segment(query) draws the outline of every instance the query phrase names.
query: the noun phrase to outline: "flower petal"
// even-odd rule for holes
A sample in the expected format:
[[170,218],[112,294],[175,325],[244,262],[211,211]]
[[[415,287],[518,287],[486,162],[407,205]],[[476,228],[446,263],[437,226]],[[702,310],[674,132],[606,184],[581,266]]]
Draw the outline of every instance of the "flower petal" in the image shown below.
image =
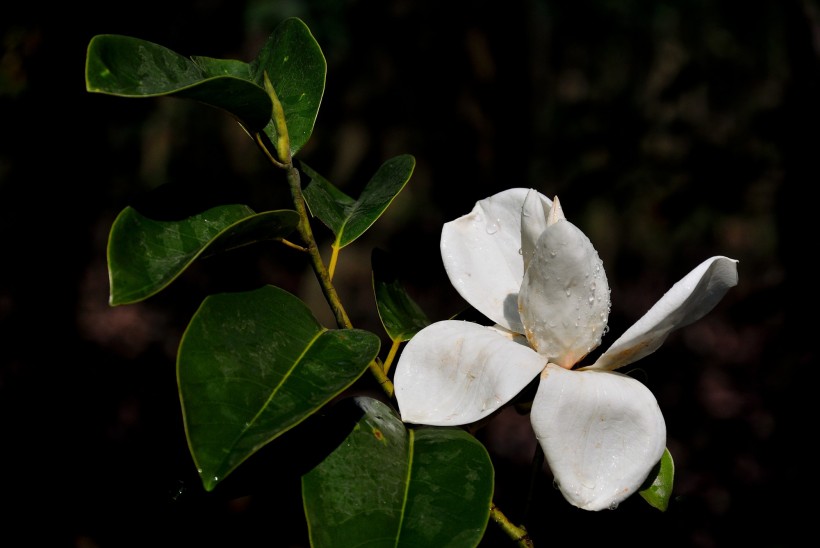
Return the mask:
[[506,335],[496,329],[469,322],[450,320],[432,324],[419,332],[408,342],[401,355],[394,377],[395,392],[402,419],[406,422],[433,425],[458,425],[472,423],[489,415],[508,402],[533,380],[544,367],[546,361],[527,346],[513,341],[513,334]]
[[[521,251],[521,211],[528,189],[516,188],[507,190],[477,202],[472,212],[444,225],[440,245],[444,265],[453,286],[468,303],[496,323],[519,333],[523,332],[517,306],[517,297],[524,271]],[[547,209],[552,202],[545,197],[540,195]]]
[[610,305],[608,282],[600,258],[589,240],[583,232],[565,219],[560,219],[545,230],[538,242],[536,251],[525,273],[519,296],[519,307],[525,333],[531,345],[551,362],[569,369],[599,344],[607,323]]
[[521,212],[521,246],[524,269],[525,270],[534,254],[538,239],[547,227],[547,217],[550,212],[550,206],[543,201],[540,194],[531,189],[527,194]]
[[662,457],[666,444],[666,428],[662,414],[652,393],[638,381],[620,373],[593,371],[570,371],[550,363],[542,374],[531,412],[532,425],[559,488],[567,501],[581,509],[600,510],[614,507],[639,489],[652,469]]
[[650,354],[659,348],[670,333],[699,319],[713,309],[731,287],[738,285],[737,260],[719,256],[706,260],[679,281],[641,318],[618,339],[598,359],[595,363],[585,369],[612,370],[622,367]]

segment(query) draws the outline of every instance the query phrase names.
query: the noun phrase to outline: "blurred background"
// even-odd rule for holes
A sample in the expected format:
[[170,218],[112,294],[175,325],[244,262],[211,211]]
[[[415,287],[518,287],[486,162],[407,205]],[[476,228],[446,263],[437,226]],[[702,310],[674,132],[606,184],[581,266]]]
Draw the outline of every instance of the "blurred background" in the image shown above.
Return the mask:
[[[612,292],[609,345],[675,282],[710,255],[738,258],[740,282],[706,318],[672,335],[658,352],[636,364],[635,374],[655,392],[667,421],[668,445],[676,461],[676,486],[668,512],[659,513],[634,496],[614,511],[586,513],[566,505],[544,469],[526,510],[534,438],[526,417],[509,408],[476,434],[488,447],[496,469],[496,502],[514,523],[527,522],[537,547],[598,542],[677,546],[794,546],[810,526],[794,516],[812,508],[815,350],[810,344],[816,300],[809,278],[817,246],[811,195],[820,177],[820,7],[812,0],[752,1],[542,1],[212,0],[169,2],[146,0],[135,4],[6,3],[0,11],[0,418],[4,547],[40,545],[98,548],[169,544],[243,547],[308,545],[297,475],[276,472],[294,469],[310,443],[308,426],[261,452],[211,493],[203,492],[186,445],[176,390],[175,354],[180,335],[202,299],[209,293],[272,283],[302,296],[329,327],[333,324],[301,256],[267,243],[192,267],[166,292],[139,304],[113,308],[107,305],[106,238],[113,219],[125,205],[160,203],[194,210],[207,203],[244,202],[258,211],[289,207],[285,185],[227,113],[176,99],[135,100],[88,94],[84,82],[85,47],[95,34],[126,34],[159,43],[182,54],[252,60],[271,31],[284,17],[299,16],[311,29],[328,59],[327,87],[313,137],[298,157],[355,197],[381,163],[397,154],[414,154],[418,165],[408,185],[370,232],[342,252],[336,280],[355,325],[382,334],[370,286],[370,252],[379,247],[398,261],[407,290],[433,321],[447,318],[466,307],[446,278],[437,246],[441,225],[470,211],[476,201],[510,187],[530,187],[560,197],[566,216],[588,234],[603,259]],[[514,546],[492,522],[481,546]],[[317,223],[315,230],[327,255],[330,233]],[[373,391],[365,377],[356,391]]]

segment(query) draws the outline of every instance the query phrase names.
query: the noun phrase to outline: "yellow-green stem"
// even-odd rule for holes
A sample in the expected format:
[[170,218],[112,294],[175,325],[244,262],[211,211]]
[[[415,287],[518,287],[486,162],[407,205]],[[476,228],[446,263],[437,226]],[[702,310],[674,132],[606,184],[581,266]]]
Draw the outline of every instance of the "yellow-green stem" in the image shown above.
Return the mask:
[[520,548],[534,548],[534,545],[525,528],[517,526],[510,522],[507,518],[495,504],[491,502],[491,509],[490,516],[512,540],[516,542]]
[[402,341],[400,340],[393,340],[389,353],[385,360],[383,367],[384,372],[386,375],[389,371],[393,361],[400,346]]
[[335,242],[331,247],[332,251],[328,269],[331,281],[333,278],[337,262],[340,248],[335,245]]

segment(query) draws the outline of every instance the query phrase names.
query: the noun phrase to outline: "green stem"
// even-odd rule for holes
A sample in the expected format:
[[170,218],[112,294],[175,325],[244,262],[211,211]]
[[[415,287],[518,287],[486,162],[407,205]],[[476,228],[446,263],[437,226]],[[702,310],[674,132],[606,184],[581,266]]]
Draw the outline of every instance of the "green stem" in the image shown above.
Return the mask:
[[339,327],[346,328],[353,328],[350,320],[340,300],[319,252],[309,221],[307,210],[301,188],[301,182],[299,172],[291,163],[287,167],[287,177],[294,205],[300,218],[297,228],[302,240],[306,245],[308,254],[311,260],[312,266],[322,289],[324,295],[330,306]]
[[490,516],[513,541],[515,541],[520,548],[534,548],[533,542],[529,537],[525,527],[519,527],[510,522],[508,519],[494,503],[491,503],[491,509]]
[[[287,168],[287,177],[290,187],[293,201],[300,218],[297,228],[303,241],[307,246],[307,252],[311,259],[312,266],[327,301],[330,306],[339,327],[351,329],[353,326],[344,308],[332,283],[330,275],[322,260],[309,222],[309,218],[301,188],[301,182],[298,170],[294,168],[291,162]],[[373,360],[369,365],[370,370],[389,398],[393,396],[394,390],[393,385],[378,360]]]

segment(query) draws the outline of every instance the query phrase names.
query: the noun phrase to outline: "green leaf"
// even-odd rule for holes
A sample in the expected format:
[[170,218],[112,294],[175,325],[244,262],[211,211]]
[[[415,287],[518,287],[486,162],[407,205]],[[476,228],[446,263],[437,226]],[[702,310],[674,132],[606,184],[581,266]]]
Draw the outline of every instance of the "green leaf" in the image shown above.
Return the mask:
[[[674,463],[670,451],[666,449],[657,467],[657,473],[649,486],[639,492],[642,497],[652,506],[662,511],[666,511],[671,497],[674,479]],[[652,473],[649,478],[653,478]]]
[[483,445],[462,429],[432,427],[408,430],[390,408],[377,400],[362,397],[355,400],[364,414],[346,440],[319,465],[302,478],[304,504],[312,547],[367,546],[371,548],[408,548],[412,547],[463,548],[478,545],[486,529],[494,486],[494,469]]
[[211,490],[247,458],[271,441],[307,418],[358,379],[378,353],[380,341],[377,336],[366,331],[350,329],[328,330],[319,324],[305,304],[292,294],[271,285],[254,291],[213,295],[207,297],[192,319],[180,343],[177,366],[177,377],[185,427],[190,450],[206,490]]
[[273,102],[264,87],[264,73],[267,72],[283,108],[290,139],[291,154],[295,155],[304,145],[311,135],[324,91],[326,75],[326,62],[320,47],[305,24],[296,17],[285,20],[276,28],[255,60],[250,63],[234,60],[195,56],[187,58],[163,46],[136,38],[119,35],[100,35],[93,37],[88,46],[86,62],[86,87],[88,91],[126,97],[144,97],[169,96],[192,99],[230,112],[251,132],[264,131],[273,143],[277,142],[275,126],[271,121]]
[[410,155],[400,155],[385,162],[367,184],[358,200],[349,197],[331,183],[302,162],[301,167],[311,180],[303,192],[312,215],[320,219],[336,236],[334,247],[340,249],[351,243],[364,233],[381,215],[407,183],[415,167],[415,158]]
[[419,331],[431,323],[426,315],[417,304],[407,293],[399,280],[398,273],[394,265],[390,262],[386,253],[378,249],[372,251],[373,285],[379,315],[386,332],[393,341],[405,341],[410,339]]
[[260,241],[285,237],[293,231],[299,220],[298,213],[290,210],[271,211],[257,214],[245,205],[227,205],[216,207],[179,221],[160,221],[147,218],[131,207],[125,208],[115,220],[110,232],[108,246],[108,260],[111,305],[127,304],[146,299],[164,289],[198,257],[206,252],[212,253]]
[[220,73],[205,62],[206,67],[167,48],[141,39],[118,35],[99,35],[92,38],[88,47],[86,62],[86,87],[88,91],[126,97],[153,97],[166,95],[192,99],[229,111],[253,131],[261,130],[271,119],[272,103],[265,90],[251,80],[251,71],[247,64],[233,60],[231,71]]
[[[255,83],[264,89],[264,74],[266,71],[284,111],[292,155],[296,154],[308,140],[312,132],[324,92],[326,77],[326,61],[319,45],[304,22],[297,18],[288,18],[280,24],[265,44],[257,58],[251,65]],[[264,130],[272,142],[276,144],[278,136],[274,122],[269,122]]]

